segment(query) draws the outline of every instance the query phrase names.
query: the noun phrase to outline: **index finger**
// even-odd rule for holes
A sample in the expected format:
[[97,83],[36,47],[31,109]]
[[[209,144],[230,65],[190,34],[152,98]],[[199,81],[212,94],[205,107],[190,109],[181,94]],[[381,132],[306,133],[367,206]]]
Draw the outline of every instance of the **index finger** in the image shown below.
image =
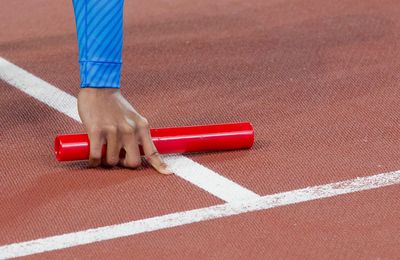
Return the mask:
[[154,144],[152,140],[149,127],[142,127],[138,129],[139,133],[139,137],[142,144],[143,151],[146,159],[154,169],[155,168],[159,173],[164,174],[173,174],[173,173],[169,168],[168,170],[168,165],[163,161]]
[[89,132],[88,137],[89,135],[90,148],[89,161],[89,165],[92,167],[96,167],[100,165],[101,164],[102,150],[102,146],[104,142],[103,138],[99,132]]

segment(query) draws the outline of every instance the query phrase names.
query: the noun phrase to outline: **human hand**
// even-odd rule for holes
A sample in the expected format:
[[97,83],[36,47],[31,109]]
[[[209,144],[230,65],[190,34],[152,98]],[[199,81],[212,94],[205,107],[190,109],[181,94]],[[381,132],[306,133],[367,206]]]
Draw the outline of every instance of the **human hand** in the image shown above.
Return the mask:
[[[123,96],[119,89],[107,88],[82,88],[78,96],[78,108],[79,114],[88,134],[90,142],[90,148],[89,165],[93,167],[99,166],[100,164],[112,166],[119,164],[128,168],[136,168],[141,165],[141,157],[139,148],[139,144],[142,145],[146,160],[161,174],[172,174],[165,163],[161,158],[151,138],[149,125],[147,119],[140,115]],[[103,144],[107,144],[107,148],[106,157],[102,159],[101,156]],[[121,149],[125,150],[126,154],[124,158],[119,157]]]

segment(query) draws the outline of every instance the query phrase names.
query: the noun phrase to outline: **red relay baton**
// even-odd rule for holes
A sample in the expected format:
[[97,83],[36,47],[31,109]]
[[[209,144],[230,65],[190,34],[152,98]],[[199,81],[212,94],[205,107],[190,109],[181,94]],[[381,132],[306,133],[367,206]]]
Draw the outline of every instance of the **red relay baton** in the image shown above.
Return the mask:
[[[228,150],[251,148],[254,142],[254,131],[251,123],[246,122],[240,123],[220,124],[212,125],[190,126],[170,128],[158,128],[150,129],[152,139],[159,153],[164,154],[183,153]],[[55,141],[55,154],[58,161],[64,161],[85,160],[89,159],[89,139],[87,134],[69,134],[65,135],[57,135]],[[102,151],[103,158],[106,153],[106,148],[104,144]],[[141,146],[140,148],[141,155],[144,155]]]

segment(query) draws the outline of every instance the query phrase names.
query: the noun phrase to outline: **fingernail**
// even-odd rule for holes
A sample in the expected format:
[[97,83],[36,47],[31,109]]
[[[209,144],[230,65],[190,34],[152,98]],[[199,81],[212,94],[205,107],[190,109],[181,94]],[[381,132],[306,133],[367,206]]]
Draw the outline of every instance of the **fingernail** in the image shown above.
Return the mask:
[[167,175],[174,174],[174,173],[168,166],[167,168],[161,169],[161,171],[162,173]]

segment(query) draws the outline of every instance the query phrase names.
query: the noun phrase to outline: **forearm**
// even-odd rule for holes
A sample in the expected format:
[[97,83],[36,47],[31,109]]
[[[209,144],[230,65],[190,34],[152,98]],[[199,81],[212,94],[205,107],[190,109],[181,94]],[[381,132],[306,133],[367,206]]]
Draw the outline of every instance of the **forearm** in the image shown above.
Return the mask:
[[122,63],[123,29],[123,10],[124,0],[73,0],[79,49],[80,76],[81,80],[81,87],[116,88],[120,88],[120,78]]

